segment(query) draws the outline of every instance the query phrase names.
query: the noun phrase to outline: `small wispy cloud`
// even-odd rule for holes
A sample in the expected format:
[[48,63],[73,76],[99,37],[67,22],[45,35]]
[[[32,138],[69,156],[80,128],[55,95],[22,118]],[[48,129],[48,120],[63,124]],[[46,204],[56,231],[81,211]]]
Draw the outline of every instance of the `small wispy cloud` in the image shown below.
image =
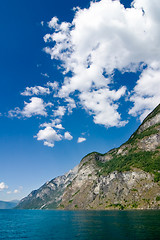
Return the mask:
[[11,191],[7,191],[7,194],[11,194],[13,192]]
[[65,132],[64,137],[64,138],[68,140],[72,140],[73,138],[73,137],[69,132]]
[[50,94],[51,93],[49,88],[38,86],[34,86],[36,87],[26,87],[25,91],[21,93],[22,96],[26,96],[41,95]]
[[54,127],[60,129],[64,129],[64,128],[61,123],[61,119],[57,118],[55,119],[53,121],[53,119],[48,123],[46,122],[40,125],[41,128],[46,127]]
[[16,194],[20,193],[23,189],[22,185],[21,187],[20,185],[19,187],[15,189],[12,191],[11,190],[7,191],[7,194]]
[[18,189],[16,189],[12,192],[15,194],[21,193],[20,192],[20,190]]
[[3,191],[4,189],[8,189],[8,187],[4,182],[0,182],[0,191]]
[[41,73],[42,76],[49,78],[49,75],[46,73]]
[[82,143],[82,142],[86,141],[86,138],[82,137],[79,137],[77,141],[77,143]]

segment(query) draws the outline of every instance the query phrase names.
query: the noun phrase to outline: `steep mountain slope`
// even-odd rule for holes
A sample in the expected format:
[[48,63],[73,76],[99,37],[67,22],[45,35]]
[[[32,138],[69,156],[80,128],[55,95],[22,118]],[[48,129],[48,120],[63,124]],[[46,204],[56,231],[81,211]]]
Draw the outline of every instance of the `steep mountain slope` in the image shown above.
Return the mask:
[[78,168],[78,166],[77,166],[72,170],[62,176],[57,177],[48,182],[47,182],[37,190],[32,191],[28,196],[22,199],[16,208],[19,209],[55,209],[61,201],[61,198],[63,194],[65,188],[71,183],[77,172]]
[[[56,189],[50,188],[50,199],[40,196],[40,203],[38,203],[39,195],[39,191],[41,196],[44,190],[48,190],[48,185],[46,184],[36,191],[31,193],[28,197],[22,200],[17,208],[47,208],[74,209],[134,209],[132,208],[147,209],[151,208],[160,209],[160,105],[158,105],[151,114],[150,113],[130,139],[118,148],[112,150],[105,154],[101,154],[96,152],[91,153],[84,157],[69,181],[67,181],[68,184],[56,185]],[[27,199],[28,205],[26,207],[24,203]],[[54,179],[50,182],[54,184]]]

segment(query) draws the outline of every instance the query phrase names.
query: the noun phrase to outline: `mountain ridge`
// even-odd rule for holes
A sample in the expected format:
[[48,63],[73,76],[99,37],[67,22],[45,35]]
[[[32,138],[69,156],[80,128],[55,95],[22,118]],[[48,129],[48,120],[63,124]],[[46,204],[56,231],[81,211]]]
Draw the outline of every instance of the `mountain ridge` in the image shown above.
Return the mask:
[[16,205],[20,202],[17,200],[13,200],[11,201],[0,201],[0,209],[12,209],[12,208],[16,207]]
[[[79,165],[75,169],[77,170],[72,170],[64,175],[56,178],[50,181],[49,184],[54,184],[54,189],[46,183],[40,188],[30,194],[25,198],[21,200],[17,208],[46,209],[53,209],[57,208],[62,209],[139,209],[160,209],[160,103],[144,120],[137,130],[133,133],[129,139],[119,147],[111,150],[104,154],[96,152],[90,153],[83,157]],[[56,185],[56,181],[60,178],[63,179],[62,184]]]

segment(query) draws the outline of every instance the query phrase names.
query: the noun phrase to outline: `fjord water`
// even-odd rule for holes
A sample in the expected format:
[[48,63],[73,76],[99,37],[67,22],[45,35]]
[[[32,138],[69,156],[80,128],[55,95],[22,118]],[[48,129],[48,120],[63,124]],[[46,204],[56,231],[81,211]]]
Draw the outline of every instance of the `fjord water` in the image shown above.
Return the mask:
[[62,211],[54,210],[56,211],[34,210],[0,210],[0,239],[12,239],[49,240],[55,239],[56,240],[61,240],[59,239],[68,240],[76,239],[83,240],[101,240],[106,239],[110,240],[119,239],[117,240],[134,239],[138,240],[141,239],[155,239],[153,240],[160,239],[160,211],[153,210],[149,211],[105,211]]

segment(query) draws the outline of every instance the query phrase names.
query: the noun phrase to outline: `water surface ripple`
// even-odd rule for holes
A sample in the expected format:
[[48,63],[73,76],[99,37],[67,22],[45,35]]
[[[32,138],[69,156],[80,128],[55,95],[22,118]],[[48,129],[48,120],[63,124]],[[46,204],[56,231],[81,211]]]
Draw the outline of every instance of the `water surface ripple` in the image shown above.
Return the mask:
[[151,239],[156,240],[160,239],[160,211],[155,210],[141,211],[71,211],[62,211],[54,210],[56,211],[38,210],[0,210],[0,239],[13,240],[23,239],[38,240],[76,240],[74,239],[83,240],[123,240],[127,239],[132,240],[132,239],[139,240],[147,240]]

